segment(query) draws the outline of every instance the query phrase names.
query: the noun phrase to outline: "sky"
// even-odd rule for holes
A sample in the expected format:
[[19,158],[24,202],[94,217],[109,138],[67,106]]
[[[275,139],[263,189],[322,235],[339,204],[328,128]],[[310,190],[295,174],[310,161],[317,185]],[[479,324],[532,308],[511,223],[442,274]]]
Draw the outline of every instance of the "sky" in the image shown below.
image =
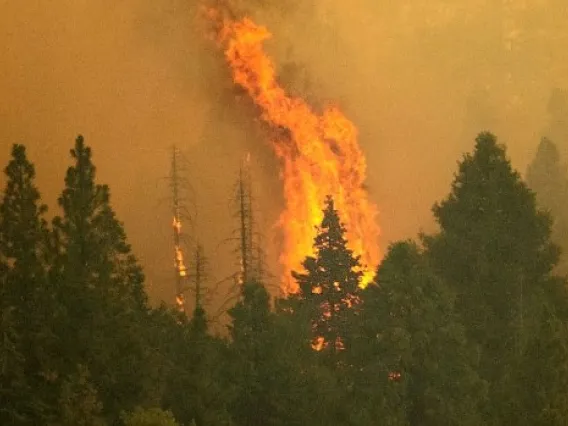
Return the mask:
[[[172,300],[174,291],[170,194],[168,179],[173,144],[183,151],[188,205],[195,226],[187,228],[191,237],[202,242],[209,262],[211,288],[238,269],[231,238],[237,226],[231,201],[240,163],[246,153],[251,153],[258,221],[265,237],[269,264],[275,270],[278,242],[276,220],[283,203],[276,161],[251,106],[233,86],[220,52],[208,38],[207,25],[199,18],[197,0],[57,0],[0,0],[0,164],[6,164],[12,143],[25,143],[37,170],[39,187],[52,215],[58,213],[57,202],[75,138],[80,132],[92,148],[99,181],[110,185],[113,206],[124,224],[130,241],[146,272],[148,289],[153,300]],[[384,251],[390,242],[435,230],[430,207],[447,194],[460,155],[472,148],[477,131],[490,130],[506,145],[514,166],[523,174],[550,122],[547,107],[553,88],[568,89],[568,60],[565,54],[568,38],[568,6],[564,0],[405,0],[297,1],[232,0],[233,8],[267,26],[274,36],[267,44],[286,88],[314,104],[337,103],[359,129],[360,141],[368,161],[368,188],[380,211],[381,245]],[[214,303],[219,308],[231,285],[229,281],[220,284]],[[556,141],[567,156],[568,141]]]

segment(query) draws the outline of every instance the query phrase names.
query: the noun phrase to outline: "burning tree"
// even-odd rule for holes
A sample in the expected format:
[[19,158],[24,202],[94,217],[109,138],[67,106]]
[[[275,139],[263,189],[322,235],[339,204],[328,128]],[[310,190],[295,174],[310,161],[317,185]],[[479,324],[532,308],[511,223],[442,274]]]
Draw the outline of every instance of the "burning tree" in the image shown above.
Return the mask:
[[314,343],[315,347],[325,350],[333,354],[344,348],[349,335],[349,317],[356,314],[357,295],[362,275],[359,259],[347,246],[347,241],[345,237],[346,230],[340,219],[332,198],[328,196],[325,202],[326,206],[323,212],[323,219],[318,229],[318,233],[314,240],[315,257],[309,256],[303,261],[304,273],[291,272],[299,286],[298,298],[307,304],[309,318],[313,325]]
[[[278,81],[274,63],[264,50],[263,43],[272,36],[267,28],[257,25],[248,18],[237,21],[223,18],[213,11],[211,16],[219,25],[219,38],[236,84],[243,88],[257,107],[264,123],[275,132],[273,136],[273,150],[282,163],[282,176],[286,206],[280,218],[280,225],[284,234],[284,245],[281,261],[285,271],[299,269],[306,255],[312,255],[312,243],[317,225],[322,221],[321,200],[327,195],[332,195],[347,227],[348,246],[365,264],[359,281],[363,287],[370,282],[380,259],[378,240],[379,230],[375,220],[377,208],[371,200],[365,188],[367,161],[358,142],[358,132],[356,127],[337,106],[327,106],[321,112],[317,111],[303,99],[290,96]],[[287,274],[283,279],[283,290],[292,293],[298,290],[295,284]]]

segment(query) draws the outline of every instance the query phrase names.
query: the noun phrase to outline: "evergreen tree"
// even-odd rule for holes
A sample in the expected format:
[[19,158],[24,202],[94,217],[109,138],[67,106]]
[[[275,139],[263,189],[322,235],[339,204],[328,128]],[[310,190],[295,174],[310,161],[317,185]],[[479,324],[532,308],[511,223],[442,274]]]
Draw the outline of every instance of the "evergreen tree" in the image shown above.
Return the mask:
[[[542,208],[550,212],[553,219],[552,236],[556,243],[560,245],[565,253],[568,248],[568,176],[557,147],[553,142],[548,139],[544,138],[539,145],[535,157],[529,166],[527,172],[527,183],[531,189],[535,191],[538,203]],[[559,267],[559,272],[568,273],[567,264],[564,256],[561,256]]]
[[[385,415],[409,425],[483,425],[479,415],[478,405],[484,396],[484,384],[479,378],[474,367],[474,358],[469,349],[463,328],[453,310],[453,295],[444,283],[437,277],[416,245],[411,242],[400,242],[391,246],[377,273],[377,283],[368,287],[362,294],[365,326],[370,331],[366,343],[375,347],[375,357],[383,361],[375,371],[364,371],[367,377],[378,379],[379,383],[375,383],[375,392],[385,391],[387,409]],[[372,359],[366,362],[373,366]]]
[[47,282],[46,268],[48,232],[43,215],[47,209],[40,201],[40,194],[34,182],[36,168],[28,161],[24,145],[13,145],[12,158],[5,170],[7,181],[3,197],[0,203],[0,272],[2,276],[2,324],[5,328],[3,344],[5,354],[1,384],[5,410],[12,410],[13,419],[0,417],[0,423],[18,424],[22,422],[44,422],[49,414],[49,399],[54,390],[54,338],[51,319],[57,310]]
[[303,263],[304,273],[292,272],[293,276],[299,284],[299,293],[297,297],[304,301],[306,306],[310,307],[310,320],[313,327],[313,343],[317,344],[318,340],[323,339],[323,351],[334,355],[343,348],[348,347],[349,328],[356,313],[357,295],[362,274],[359,260],[347,246],[344,227],[335,208],[331,197],[326,198],[323,220],[314,241],[315,257],[308,256]]
[[76,372],[72,374],[63,381],[60,394],[59,401],[60,412],[58,420],[53,426],[105,426],[106,424],[101,416],[102,406],[98,398],[97,392],[91,382],[88,369],[79,365]]
[[232,361],[226,356],[226,343],[206,333],[205,311],[197,312],[193,319],[189,320],[178,312],[163,307],[152,312],[152,321],[155,329],[154,342],[163,356],[162,361],[164,367],[161,374],[163,378],[163,387],[161,407],[172,412],[178,422],[182,424],[190,424],[194,422],[195,426],[212,425],[222,426],[231,424],[227,406],[231,390],[227,385],[227,380],[223,375],[225,364]]
[[67,366],[85,365],[89,370],[102,402],[105,416],[110,419],[116,418],[122,410],[132,409],[151,395],[152,357],[145,347],[146,335],[144,325],[147,321],[146,298],[143,287],[143,274],[131,252],[122,225],[116,218],[110,204],[109,187],[95,183],[95,167],[91,160],[91,150],[85,144],[83,138],[79,135],[71,155],[76,163],[68,169],[65,181],[65,188],[59,200],[64,215],[53,220],[59,252],[57,275],[59,290],[58,294],[66,309],[66,314],[59,323],[59,332],[63,339],[61,351],[64,362]]
[[274,392],[278,387],[278,366],[278,361],[273,343],[275,330],[270,305],[269,295],[264,286],[256,282],[244,282],[241,288],[241,299],[229,311],[232,322],[229,328],[232,343],[230,347],[231,363],[230,371],[226,372],[232,377],[235,394],[231,404],[231,414],[237,425],[269,425],[274,424],[278,411],[277,405],[281,404]]
[[318,363],[317,354],[311,347],[311,333],[309,322],[295,299],[277,300],[275,312],[270,309],[270,297],[263,284],[254,281],[244,283],[241,288],[241,298],[229,312],[231,322],[229,328],[231,340],[227,353],[227,360],[223,375],[230,379],[231,396],[229,410],[236,425],[253,425],[276,426],[309,424],[318,425],[338,424],[334,416],[341,392],[335,376],[329,368]]
[[[537,210],[535,197],[512,168],[503,146],[497,144],[495,137],[488,133],[482,133],[477,138],[474,152],[465,156],[453,183],[450,195],[432,209],[442,231],[438,235],[424,238],[435,271],[457,292],[456,307],[479,361],[479,375],[489,383],[488,403],[485,409],[486,419],[492,424],[518,424],[519,417],[529,417],[528,413],[512,412],[513,403],[523,392],[514,378],[517,372],[514,367],[522,359],[528,345],[546,318],[543,311],[543,300],[563,292],[558,283],[550,274],[558,259],[558,248],[550,242],[550,219],[548,215]],[[544,363],[548,354],[542,354]],[[547,342],[553,346],[559,342]]]
[[[306,367],[316,372],[308,374],[306,386],[311,386],[311,379],[317,375],[327,382],[325,386],[314,385],[317,390],[324,397],[326,414],[320,417],[335,424],[350,424],[354,421],[362,421],[369,416],[367,401],[358,400],[355,392],[357,371],[360,367],[354,361],[354,347],[359,323],[359,286],[362,273],[359,260],[347,246],[344,227],[331,197],[326,197],[322,223],[314,240],[314,256],[307,257],[303,263],[304,272],[291,272],[299,286],[299,293],[289,297],[288,306],[292,313],[292,320],[309,327],[310,343],[317,351],[313,360],[306,358]],[[296,325],[301,337],[304,332],[301,325]]]

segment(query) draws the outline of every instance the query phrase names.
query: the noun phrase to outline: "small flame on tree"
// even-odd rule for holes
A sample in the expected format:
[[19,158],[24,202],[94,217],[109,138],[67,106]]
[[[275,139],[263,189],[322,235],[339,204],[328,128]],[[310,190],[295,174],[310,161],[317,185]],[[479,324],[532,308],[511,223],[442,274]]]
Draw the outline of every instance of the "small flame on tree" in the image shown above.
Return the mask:
[[251,19],[234,20],[222,17],[212,9],[208,14],[220,24],[219,41],[222,45],[235,82],[245,90],[261,112],[261,118],[278,134],[272,144],[275,152],[282,163],[281,177],[283,181],[285,201],[285,209],[281,215],[279,223],[284,235],[284,245],[280,260],[286,272],[284,279],[284,292],[295,293],[299,289],[287,271],[300,269],[304,258],[313,254],[312,244],[322,218],[322,208],[326,196],[331,194],[348,230],[347,237],[350,249],[361,258],[362,274],[361,286],[366,286],[372,279],[380,258],[378,243],[379,229],[376,223],[377,208],[370,200],[364,185],[366,178],[366,161],[357,139],[357,129],[336,106],[327,106],[321,114],[316,113],[303,99],[288,96],[284,89],[278,83],[273,63],[263,50],[263,42],[272,36],[267,28],[256,25]]
[[[181,222],[178,217],[174,216],[173,220],[173,224],[175,239],[175,260],[174,265],[176,272],[178,276],[178,280],[187,277],[187,267],[185,266],[183,254],[180,245],[181,226]],[[185,299],[178,283],[176,298],[176,304],[179,310],[183,312],[185,309]]]

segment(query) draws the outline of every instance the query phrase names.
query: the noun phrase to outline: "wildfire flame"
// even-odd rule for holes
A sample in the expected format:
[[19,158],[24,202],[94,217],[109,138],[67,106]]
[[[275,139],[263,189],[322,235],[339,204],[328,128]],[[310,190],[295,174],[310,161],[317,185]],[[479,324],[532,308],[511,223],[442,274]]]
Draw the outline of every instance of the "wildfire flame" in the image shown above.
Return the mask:
[[[183,254],[179,245],[175,245],[175,261],[174,265],[180,277],[185,277],[187,274],[187,269],[185,265],[184,260]],[[181,222],[174,216],[173,223],[173,227],[175,232],[179,235],[181,232]]]
[[266,27],[256,25],[251,19],[234,20],[223,18],[218,38],[224,49],[226,59],[232,71],[234,82],[244,89],[261,111],[261,117],[272,129],[286,134],[273,140],[273,147],[283,166],[281,173],[286,205],[280,219],[285,241],[280,260],[286,272],[284,283],[286,292],[297,292],[297,284],[292,281],[288,271],[301,270],[301,265],[306,256],[313,255],[313,242],[316,235],[316,227],[322,223],[325,196],[331,195],[345,225],[350,249],[361,258],[363,269],[362,287],[366,286],[372,279],[380,258],[378,243],[379,229],[375,220],[377,208],[370,200],[364,186],[366,175],[366,160],[357,140],[357,129],[336,106],[327,106],[321,114],[316,113],[303,99],[289,96],[278,83],[274,65],[263,49],[263,42],[272,36]]

